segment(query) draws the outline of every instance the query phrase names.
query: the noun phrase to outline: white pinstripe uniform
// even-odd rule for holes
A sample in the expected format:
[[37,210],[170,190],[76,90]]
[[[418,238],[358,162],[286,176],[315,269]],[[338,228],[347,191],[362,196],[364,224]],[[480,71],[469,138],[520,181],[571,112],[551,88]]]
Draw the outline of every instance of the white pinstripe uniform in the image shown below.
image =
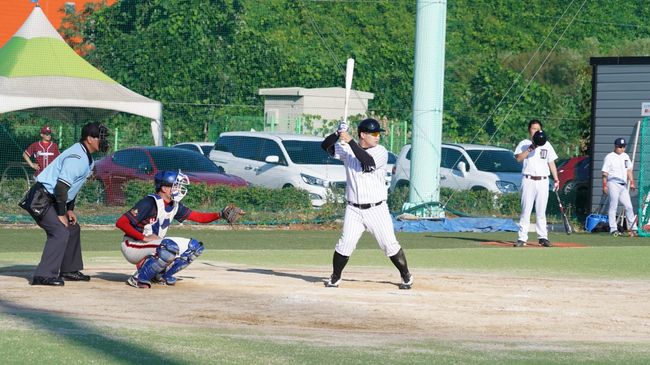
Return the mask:
[[350,256],[355,249],[359,239],[365,230],[369,231],[376,239],[380,247],[388,257],[397,254],[401,247],[395,235],[391,216],[386,203],[387,197],[387,191],[385,184],[386,167],[388,156],[387,150],[380,145],[364,150],[375,160],[375,169],[370,172],[363,172],[362,165],[355,155],[349,144],[338,142],[335,146],[334,158],[342,160],[346,168],[346,197],[348,204],[346,208],[342,234],[335,249],[338,253],[344,256]]
[[[549,182],[548,177],[550,173],[549,163],[558,158],[550,142],[546,142],[543,146],[538,146],[523,160],[521,204],[522,210],[519,222],[518,240],[525,242],[528,240],[528,228],[532,211],[534,204],[536,216],[536,232],[539,239],[547,239],[548,237],[546,218],[545,214],[549,192]],[[517,155],[526,151],[533,143],[530,139],[520,141],[514,152]]]
[[[630,224],[635,221],[635,216],[628,189],[627,188],[627,177],[628,170],[632,170],[633,166],[629,156],[625,152],[618,154],[615,152],[611,152],[605,158],[603,163],[602,172],[607,173],[607,185],[610,201],[608,213],[610,232],[618,231],[616,219],[616,212],[619,201],[623,204],[628,222]],[[634,229],[637,227],[628,227]]]

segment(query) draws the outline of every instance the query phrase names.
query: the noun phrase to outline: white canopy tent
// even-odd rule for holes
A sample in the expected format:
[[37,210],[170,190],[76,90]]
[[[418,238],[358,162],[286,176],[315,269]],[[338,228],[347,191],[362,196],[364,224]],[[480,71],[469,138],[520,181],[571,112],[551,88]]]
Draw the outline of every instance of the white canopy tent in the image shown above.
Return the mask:
[[0,114],[13,111],[28,110],[55,119],[70,121],[97,121],[119,112],[124,112],[145,117],[151,119],[151,130],[155,146],[163,143],[162,104],[129,90],[95,68],[74,52],[65,42],[45,16],[40,7],[36,6],[20,29],[0,50]]

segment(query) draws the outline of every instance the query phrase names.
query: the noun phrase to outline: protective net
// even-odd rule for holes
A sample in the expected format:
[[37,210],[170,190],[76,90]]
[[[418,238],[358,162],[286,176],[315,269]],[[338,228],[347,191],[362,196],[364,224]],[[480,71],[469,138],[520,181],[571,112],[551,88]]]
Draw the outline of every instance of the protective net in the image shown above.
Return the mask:
[[639,149],[639,166],[638,187],[639,191],[638,198],[639,198],[638,205],[637,222],[639,235],[645,237],[650,236],[650,209],[648,209],[650,202],[650,119],[646,117],[641,121],[641,127]]

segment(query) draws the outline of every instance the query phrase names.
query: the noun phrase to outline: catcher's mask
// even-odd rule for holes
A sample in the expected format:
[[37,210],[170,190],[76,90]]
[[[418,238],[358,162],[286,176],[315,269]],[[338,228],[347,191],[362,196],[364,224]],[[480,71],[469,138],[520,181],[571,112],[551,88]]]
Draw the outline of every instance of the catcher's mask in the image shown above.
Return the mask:
[[184,197],[187,193],[187,187],[190,183],[188,176],[184,174],[179,170],[178,172],[174,171],[160,171],[155,175],[154,179],[156,192],[159,192],[163,186],[169,186],[172,188],[171,195],[172,199],[176,202],[180,202]]
[[84,142],[87,137],[99,138],[99,151],[103,153],[108,152],[110,146],[108,139],[110,131],[106,126],[97,122],[93,122],[85,125],[82,129],[81,135],[80,142]]

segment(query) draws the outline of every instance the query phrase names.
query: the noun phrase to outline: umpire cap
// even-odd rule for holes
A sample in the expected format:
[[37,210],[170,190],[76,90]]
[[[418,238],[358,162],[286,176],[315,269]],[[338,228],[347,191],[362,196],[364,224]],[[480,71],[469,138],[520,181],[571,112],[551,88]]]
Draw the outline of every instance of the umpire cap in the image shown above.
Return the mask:
[[372,118],[367,118],[359,123],[358,128],[358,132],[364,132],[368,133],[379,132],[384,132],[385,130],[381,128],[381,127],[378,121]]
[[540,130],[540,131],[535,132],[535,133],[533,136],[533,143],[537,146],[542,146],[547,142],[547,138],[544,132]]

